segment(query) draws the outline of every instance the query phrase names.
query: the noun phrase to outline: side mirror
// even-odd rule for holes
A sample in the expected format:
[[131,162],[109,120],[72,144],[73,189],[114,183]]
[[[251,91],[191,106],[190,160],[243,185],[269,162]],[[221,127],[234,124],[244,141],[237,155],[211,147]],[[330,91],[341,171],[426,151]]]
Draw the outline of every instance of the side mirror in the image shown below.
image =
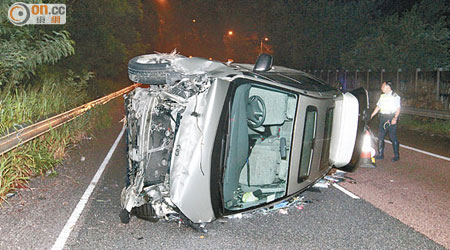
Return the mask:
[[264,72],[269,71],[272,67],[273,62],[273,58],[271,55],[267,54],[260,54],[254,66],[253,71],[256,72]]

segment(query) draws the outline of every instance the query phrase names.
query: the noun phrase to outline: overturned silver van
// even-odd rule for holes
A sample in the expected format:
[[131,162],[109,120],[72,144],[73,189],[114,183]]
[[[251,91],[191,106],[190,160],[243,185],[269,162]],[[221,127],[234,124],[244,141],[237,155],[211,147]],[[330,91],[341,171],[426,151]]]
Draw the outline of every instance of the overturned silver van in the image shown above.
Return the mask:
[[121,195],[122,210],[120,216],[122,222],[128,223],[132,215],[152,221],[156,221],[174,215],[181,216],[193,224],[210,222],[220,217],[275,204],[301,192],[311,186],[335,166],[351,172],[356,168],[361,149],[364,124],[362,117],[368,106],[367,92],[363,88],[345,93],[302,71],[272,65],[272,56],[261,54],[255,64],[223,63],[200,58],[189,58],[174,54],[151,54],[139,56],[130,60],[128,67],[130,79],[135,82],[146,84],[148,88],[137,88],[125,97],[125,104],[127,123],[127,184]]

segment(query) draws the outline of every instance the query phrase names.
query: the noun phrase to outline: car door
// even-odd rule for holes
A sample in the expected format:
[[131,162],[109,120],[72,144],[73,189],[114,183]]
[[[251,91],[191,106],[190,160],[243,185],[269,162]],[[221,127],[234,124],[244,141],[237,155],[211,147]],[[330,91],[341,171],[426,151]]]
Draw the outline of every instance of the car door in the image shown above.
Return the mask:
[[289,176],[289,183],[287,195],[292,195],[306,188],[319,178],[327,173],[331,167],[329,161],[329,151],[333,113],[334,108],[332,99],[318,98],[304,95],[300,95],[296,118],[296,125],[294,131],[291,165]]

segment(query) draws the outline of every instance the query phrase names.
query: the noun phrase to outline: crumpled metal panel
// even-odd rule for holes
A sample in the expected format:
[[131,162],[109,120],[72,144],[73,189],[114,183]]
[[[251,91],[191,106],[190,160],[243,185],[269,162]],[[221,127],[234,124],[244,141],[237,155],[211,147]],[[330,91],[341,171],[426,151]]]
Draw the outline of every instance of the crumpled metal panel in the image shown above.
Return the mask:
[[[181,115],[180,124],[173,140],[156,147],[150,143],[155,132],[148,129],[139,129],[138,139],[141,144],[135,149],[129,150],[129,159],[139,163],[135,178],[131,182],[129,186],[123,190],[121,199],[122,207],[129,211],[133,208],[150,202],[158,217],[162,218],[171,213],[175,213],[175,206],[180,210],[191,220],[196,223],[213,221],[214,215],[210,198],[210,162],[213,140],[219,119],[217,110],[222,110],[224,96],[219,104],[214,102],[214,96],[209,91],[217,91],[217,86],[211,88],[211,84],[216,81],[216,77],[211,77],[205,72],[214,72],[223,76],[228,72],[226,68],[222,63],[196,58],[186,58],[172,54],[142,55],[139,60],[152,63],[168,63],[170,70],[166,84],[159,87],[152,86],[147,89],[136,89],[131,96],[132,100],[129,108],[134,114],[135,118],[139,120],[139,126],[153,127],[159,124],[144,124],[148,122],[153,123],[153,118],[162,107],[171,111],[172,118]],[[166,149],[172,150],[169,174],[162,183],[144,187],[144,179],[150,169],[148,167],[152,153]],[[169,125],[162,126],[173,130],[176,126],[175,121],[171,120]],[[205,136],[210,139],[205,146]],[[226,92],[226,88],[222,88],[221,91]],[[213,125],[210,117],[214,117]]]
[[[184,113],[178,136],[177,136],[172,154],[172,165],[170,175],[170,179],[171,199],[192,221],[203,220],[199,217],[207,218],[213,216],[211,205],[209,198],[209,166],[202,166],[202,154],[205,149],[203,144],[205,124],[204,117],[204,113],[206,105],[205,98],[206,93],[201,93],[190,100]],[[191,211],[184,209],[194,203],[197,207],[196,211]],[[207,195],[197,193],[200,192],[207,192]],[[196,186],[191,186],[194,182]],[[194,219],[192,214],[196,214]],[[209,212],[210,216],[207,215]]]

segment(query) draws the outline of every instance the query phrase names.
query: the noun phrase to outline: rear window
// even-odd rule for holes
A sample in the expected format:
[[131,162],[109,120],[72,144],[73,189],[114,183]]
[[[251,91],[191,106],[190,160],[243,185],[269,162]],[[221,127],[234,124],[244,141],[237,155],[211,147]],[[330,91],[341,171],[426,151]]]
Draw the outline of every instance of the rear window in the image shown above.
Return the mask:
[[325,120],[323,144],[322,148],[321,161],[320,170],[322,171],[327,170],[330,164],[329,161],[330,147],[331,137],[332,125],[334,108],[331,108],[327,110],[327,111]]
[[317,118],[317,108],[313,106],[308,106],[306,112],[304,129],[301,155],[300,166],[298,176],[298,183],[300,183],[307,179],[310,174],[311,167],[314,151],[314,144],[316,136]]

